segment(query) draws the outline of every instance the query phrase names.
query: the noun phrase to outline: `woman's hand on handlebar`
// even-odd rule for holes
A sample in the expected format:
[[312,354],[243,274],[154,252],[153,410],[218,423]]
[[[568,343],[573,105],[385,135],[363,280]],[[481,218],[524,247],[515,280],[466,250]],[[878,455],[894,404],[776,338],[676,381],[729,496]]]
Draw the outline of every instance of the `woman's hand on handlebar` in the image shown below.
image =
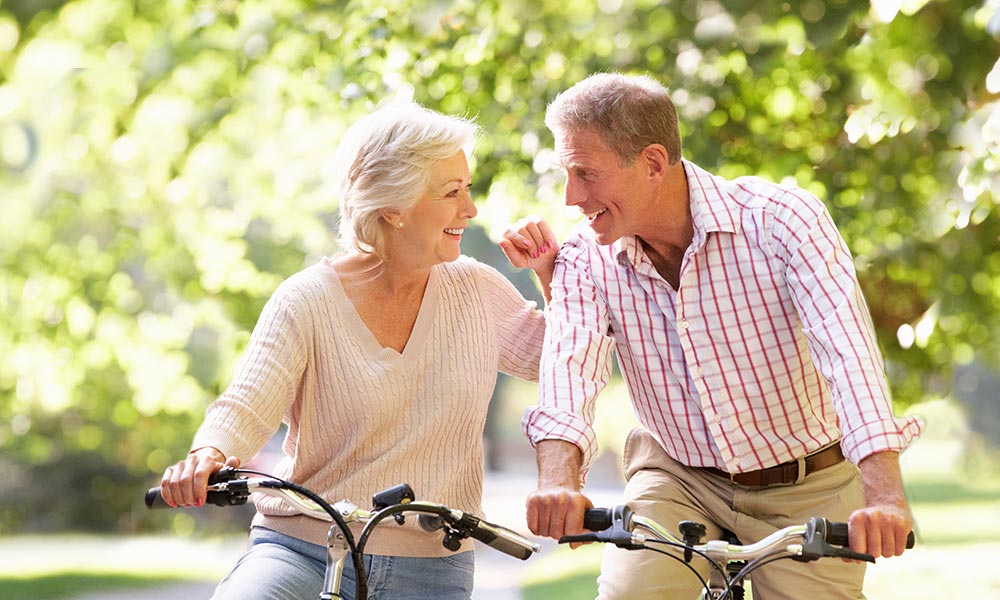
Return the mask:
[[241,461],[236,457],[226,458],[221,451],[213,447],[204,447],[192,451],[185,459],[166,469],[161,480],[161,493],[165,502],[172,507],[200,507],[206,502],[208,479],[211,474],[227,466],[239,468]]

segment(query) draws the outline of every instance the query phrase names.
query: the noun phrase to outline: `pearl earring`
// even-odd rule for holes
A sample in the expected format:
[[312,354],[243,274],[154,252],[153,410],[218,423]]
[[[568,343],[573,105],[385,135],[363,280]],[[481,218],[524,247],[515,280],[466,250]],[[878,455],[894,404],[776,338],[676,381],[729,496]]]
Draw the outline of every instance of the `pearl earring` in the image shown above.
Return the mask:
[[396,223],[397,228],[399,228],[403,227],[403,223],[404,222],[400,221]]

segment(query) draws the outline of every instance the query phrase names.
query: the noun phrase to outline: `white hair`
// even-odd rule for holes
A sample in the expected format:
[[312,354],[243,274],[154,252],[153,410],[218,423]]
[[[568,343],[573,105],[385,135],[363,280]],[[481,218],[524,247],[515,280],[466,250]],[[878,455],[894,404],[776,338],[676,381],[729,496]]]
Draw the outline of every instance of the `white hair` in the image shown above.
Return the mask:
[[444,115],[411,102],[387,105],[360,119],[345,132],[337,152],[338,178],[340,197],[340,217],[339,234],[341,247],[382,256],[384,241],[382,211],[403,211],[413,206],[429,188],[432,165],[438,161],[449,158],[462,150],[471,151],[478,127],[467,119]]

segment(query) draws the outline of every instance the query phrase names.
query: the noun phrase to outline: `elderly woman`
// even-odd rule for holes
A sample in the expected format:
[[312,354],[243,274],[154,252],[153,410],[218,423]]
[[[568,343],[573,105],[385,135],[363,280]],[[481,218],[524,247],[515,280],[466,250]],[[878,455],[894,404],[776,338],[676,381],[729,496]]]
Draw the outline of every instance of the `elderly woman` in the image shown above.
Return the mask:
[[[463,232],[477,211],[470,197],[470,174],[466,157],[476,132],[474,124],[409,104],[383,108],[360,120],[347,131],[339,149],[342,253],[322,260],[284,281],[265,306],[231,384],[207,412],[186,459],[165,470],[161,484],[164,498],[170,505],[197,506],[205,502],[208,474],[256,454],[284,421],[287,425],[283,458],[274,473],[316,491],[332,502],[344,498],[361,503],[377,492],[406,480],[422,499],[481,514],[484,421],[498,371],[536,381],[545,323],[542,313],[495,270],[459,253]],[[293,512],[277,498],[257,497],[248,550],[216,590],[215,598],[315,598],[322,586],[328,524]],[[469,598],[473,582],[474,554],[469,540],[457,554],[443,548],[439,539],[419,530],[413,518],[405,526],[381,528],[367,543],[371,598]],[[514,265],[532,267],[547,291],[556,244],[544,222],[510,233],[502,245]],[[348,566],[342,591],[354,594],[354,573]]]

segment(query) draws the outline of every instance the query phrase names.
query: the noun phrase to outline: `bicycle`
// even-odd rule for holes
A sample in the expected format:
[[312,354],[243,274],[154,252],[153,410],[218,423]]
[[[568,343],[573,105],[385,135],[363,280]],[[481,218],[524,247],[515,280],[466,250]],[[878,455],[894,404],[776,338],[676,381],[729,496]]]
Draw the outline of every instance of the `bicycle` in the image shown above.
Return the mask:
[[[732,532],[725,531],[722,539],[700,543],[706,535],[706,525],[693,521],[681,521],[678,529],[684,540],[678,538],[657,522],[633,513],[627,505],[620,505],[613,508],[595,508],[585,511],[584,528],[592,532],[561,537],[557,543],[590,542],[612,543],[626,550],[652,550],[677,560],[686,566],[698,579],[702,585],[701,600],[743,600],[745,592],[743,581],[751,572],[775,560],[788,559],[807,562],[826,557],[836,557],[875,563],[873,556],[852,551],[848,546],[848,524],[814,516],[805,524],[785,527],[752,544],[742,545]],[[708,582],[689,564],[695,554],[707,560],[710,566]],[[682,556],[655,546],[673,547],[682,551]],[[910,531],[906,548],[913,548],[914,534]],[[645,530],[649,535],[635,531],[636,527]]]
[[[346,559],[350,555],[357,577],[357,600],[367,600],[367,577],[363,560],[364,549],[371,532],[389,515],[399,526],[405,523],[404,512],[417,512],[420,527],[430,533],[443,530],[442,545],[453,552],[459,550],[462,540],[470,537],[480,541],[492,548],[525,561],[541,547],[512,530],[486,521],[469,513],[440,504],[416,501],[413,489],[405,483],[377,493],[372,497],[373,511],[363,510],[345,499],[331,505],[318,495],[302,486],[261,472],[231,467],[225,467],[210,476],[206,503],[218,506],[235,506],[245,504],[251,493],[261,493],[279,497],[302,514],[325,521],[333,521],[328,534],[326,566],[323,587],[318,600],[335,600],[344,598],[340,595],[341,581]],[[146,491],[145,504],[150,509],[171,508],[163,499],[159,486]],[[349,523],[363,523],[363,528],[356,541]],[[257,475],[253,479],[244,475]]]

